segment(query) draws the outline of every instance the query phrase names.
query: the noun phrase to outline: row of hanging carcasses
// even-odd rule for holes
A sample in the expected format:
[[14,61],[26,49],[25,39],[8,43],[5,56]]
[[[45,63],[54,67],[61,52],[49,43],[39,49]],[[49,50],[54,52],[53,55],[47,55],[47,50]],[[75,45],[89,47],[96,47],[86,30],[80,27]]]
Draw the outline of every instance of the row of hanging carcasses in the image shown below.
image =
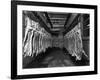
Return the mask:
[[39,23],[36,22],[32,20],[27,17],[25,18],[26,20],[27,25],[26,23],[25,34],[24,40],[23,43],[24,41],[23,46],[24,56],[36,56],[41,53],[46,51],[46,48],[51,47],[58,47],[62,48],[62,47],[66,48],[66,49],[71,55],[76,57],[76,60],[81,60],[82,56],[83,53],[87,58],[87,54],[86,56],[84,49],[83,51],[83,47],[82,43],[81,34],[80,23],[76,26],[64,36],[62,38],[56,37],[51,36],[51,34],[47,32],[44,28],[40,27]]
[[40,27],[40,25],[36,22],[27,17],[25,18],[27,23],[26,26],[25,30],[25,34],[23,42],[23,45],[24,57],[27,56],[37,56],[39,53],[44,52],[47,50],[45,49],[52,46],[52,40],[50,39],[52,39],[50,34],[49,33],[45,31],[45,29]]
[[71,55],[76,57],[76,60],[81,60],[82,56],[83,53],[86,57],[88,57],[83,49],[83,47],[81,35],[81,31],[80,27],[81,29],[80,24],[79,22],[78,25],[77,25],[69,32],[64,36],[64,46],[68,51]]

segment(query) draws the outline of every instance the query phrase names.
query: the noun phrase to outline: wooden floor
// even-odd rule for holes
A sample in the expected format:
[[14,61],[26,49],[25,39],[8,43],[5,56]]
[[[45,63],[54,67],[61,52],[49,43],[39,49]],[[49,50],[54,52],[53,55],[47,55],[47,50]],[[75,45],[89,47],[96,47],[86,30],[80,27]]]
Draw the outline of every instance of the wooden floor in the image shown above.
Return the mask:
[[66,50],[58,48],[49,48],[49,50],[48,48],[46,52],[39,55],[34,59],[26,66],[23,68],[38,68],[53,67],[60,67],[67,66],[65,67],[70,66],[82,66],[89,65],[89,61],[85,58],[83,57],[81,61],[76,61],[74,56],[73,58],[71,55],[70,56]]

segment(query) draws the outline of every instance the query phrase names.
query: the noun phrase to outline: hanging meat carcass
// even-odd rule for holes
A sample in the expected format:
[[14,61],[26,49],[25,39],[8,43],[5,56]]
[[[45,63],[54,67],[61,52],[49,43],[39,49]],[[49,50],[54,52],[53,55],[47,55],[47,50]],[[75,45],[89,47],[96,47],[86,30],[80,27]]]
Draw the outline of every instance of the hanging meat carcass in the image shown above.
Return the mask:
[[32,20],[30,20],[27,16],[26,18],[26,22],[27,22],[25,30],[25,36],[23,41],[23,45],[24,51],[23,49],[24,53],[24,56],[33,56],[37,55],[36,56],[41,53],[46,51],[46,48],[51,47],[61,47],[59,48],[65,47],[72,56],[76,56],[76,60],[81,60],[82,54],[84,53],[86,57],[87,55],[85,54],[85,50],[84,52],[82,43],[81,34],[80,23],[74,28],[64,36],[64,38],[60,36],[59,38],[59,36],[57,37],[54,36],[54,37],[50,34],[43,28],[39,25],[40,24]]
[[86,56],[84,49],[83,51],[82,38],[81,40],[81,35],[80,22],[77,26],[76,25],[74,29],[73,29],[64,36],[64,42],[65,44],[64,45],[65,47],[72,56],[76,56],[76,60],[81,60],[82,56],[82,54],[85,54],[86,57],[87,55]]
[[51,35],[47,32],[46,33],[45,29],[40,27],[39,23],[36,22],[32,20],[28,17],[25,17],[26,22],[25,20],[26,24],[25,22],[26,25],[25,30],[25,35],[23,41],[23,47],[24,51],[23,49],[24,54],[24,58],[26,56],[32,56],[36,55],[36,57],[39,53],[47,51],[46,50],[46,48],[50,47],[50,43],[48,39],[51,39]]

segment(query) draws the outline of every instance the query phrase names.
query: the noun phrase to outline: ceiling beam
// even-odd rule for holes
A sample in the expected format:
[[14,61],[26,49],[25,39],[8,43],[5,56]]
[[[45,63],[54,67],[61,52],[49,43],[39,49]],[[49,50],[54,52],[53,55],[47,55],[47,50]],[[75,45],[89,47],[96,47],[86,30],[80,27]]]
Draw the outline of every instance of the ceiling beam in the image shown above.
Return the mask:
[[47,32],[51,33],[50,29],[49,29],[48,25],[41,14],[38,12],[32,12],[33,15],[37,18],[39,23],[40,23],[41,27],[43,27]]
[[61,18],[57,17],[53,17],[49,19],[54,20],[66,20],[66,18]]
[[36,12],[37,14],[46,25],[48,27],[49,27],[51,26],[47,24],[47,22],[41,14],[40,12]]
[[72,15],[69,20],[67,25],[66,26],[66,30],[65,28],[64,34],[68,33],[69,31],[75,27],[75,25],[77,25],[79,20],[78,19],[80,15],[81,14],[72,14]]
[[51,31],[60,31],[62,29],[58,28],[52,28]]
[[61,24],[55,24],[54,23],[53,28],[56,27],[63,27],[65,25]]
[[64,28],[66,28],[66,26],[72,14],[70,12],[66,17],[66,22],[65,20]]
[[55,28],[65,28],[63,26],[59,26],[57,27],[52,27]]
[[87,18],[84,22],[84,23],[88,21],[89,19],[89,17],[87,17]]
[[44,12],[46,17],[47,17],[47,19],[51,27],[52,29],[53,27],[53,26],[49,17],[47,12]]
[[83,23],[84,26],[87,26],[89,24],[90,24],[89,16]]
[[74,14],[76,13],[72,14],[71,15],[66,25],[65,26],[66,29],[70,26],[78,14]]
[[52,18],[58,17],[61,18],[65,18],[67,13],[57,13],[59,12],[53,13],[55,12],[50,13],[48,12],[49,17]]

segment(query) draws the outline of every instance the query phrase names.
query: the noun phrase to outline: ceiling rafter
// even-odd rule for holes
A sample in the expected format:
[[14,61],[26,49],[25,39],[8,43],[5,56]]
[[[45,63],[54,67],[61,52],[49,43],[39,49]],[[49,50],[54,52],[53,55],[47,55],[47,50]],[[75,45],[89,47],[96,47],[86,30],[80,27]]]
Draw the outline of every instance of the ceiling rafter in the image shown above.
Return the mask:
[[70,13],[68,14],[67,15],[66,20],[64,26],[65,29],[67,24],[67,23],[70,18],[72,14]]
[[47,19],[51,27],[52,29],[53,27],[53,26],[49,17],[47,12],[44,12],[46,17],[47,17]]
[[32,12],[32,13],[38,20],[38,21],[42,26],[40,27],[44,27],[44,28],[47,32],[51,33],[50,29],[49,29],[48,25],[42,16],[39,12]]
[[65,26],[67,26],[64,32],[64,34],[68,33],[71,29],[73,29],[78,22],[78,17],[79,19],[80,14],[73,14],[73,16],[71,16],[71,17],[68,22],[70,22]]
[[65,27],[66,27],[66,29],[70,26],[78,14],[76,13],[75,15],[75,13],[71,15]]

